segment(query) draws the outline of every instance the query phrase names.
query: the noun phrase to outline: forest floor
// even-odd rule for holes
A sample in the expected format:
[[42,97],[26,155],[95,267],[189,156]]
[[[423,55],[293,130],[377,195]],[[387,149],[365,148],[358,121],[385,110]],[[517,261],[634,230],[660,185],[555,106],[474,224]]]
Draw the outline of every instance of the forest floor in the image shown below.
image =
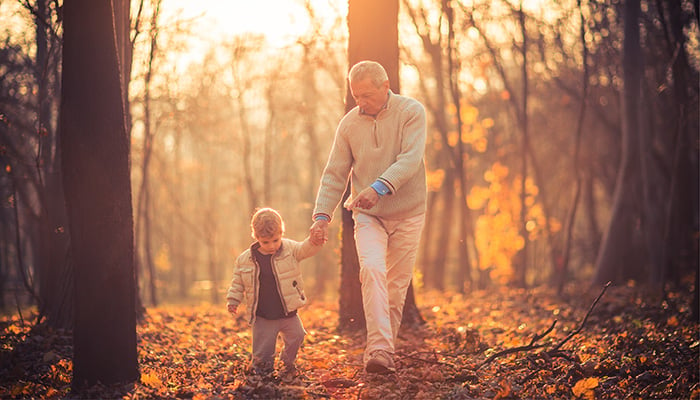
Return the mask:
[[401,331],[396,354],[397,373],[384,376],[364,373],[362,366],[364,333],[341,334],[336,331],[337,305],[313,303],[299,312],[308,334],[298,357],[299,376],[291,381],[276,377],[247,376],[245,370],[251,344],[250,329],[242,318],[228,316],[224,306],[168,307],[150,309],[138,329],[140,382],[128,385],[95,388],[79,394],[71,392],[72,356],[70,335],[21,321],[17,316],[0,320],[0,398],[112,398],[135,399],[158,398],[202,399],[592,399],[700,399],[698,321],[691,319],[691,295],[686,292],[668,292],[667,300],[652,303],[633,285],[575,293],[573,288],[562,298],[545,289],[518,290],[506,289],[471,293],[466,295],[418,294],[418,304],[426,324]]

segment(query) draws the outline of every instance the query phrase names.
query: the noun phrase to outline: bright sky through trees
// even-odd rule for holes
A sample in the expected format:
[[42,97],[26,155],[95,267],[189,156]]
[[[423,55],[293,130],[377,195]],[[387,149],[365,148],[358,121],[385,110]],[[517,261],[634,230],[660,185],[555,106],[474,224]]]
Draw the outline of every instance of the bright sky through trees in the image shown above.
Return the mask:
[[184,18],[196,18],[195,26],[200,29],[198,37],[207,40],[213,40],[217,35],[232,36],[238,34],[249,33],[264,34],[272,46],[284,46],[292,42],[310,28],[309,16],[305,8],[305,3],[309,2],[318,20],[325,24],[332,24],[334,19],[347,13],[346,3],[330,0],[260,0],[256,1],[212,0],[164,0],[162,7],[166,15],[179,15]]

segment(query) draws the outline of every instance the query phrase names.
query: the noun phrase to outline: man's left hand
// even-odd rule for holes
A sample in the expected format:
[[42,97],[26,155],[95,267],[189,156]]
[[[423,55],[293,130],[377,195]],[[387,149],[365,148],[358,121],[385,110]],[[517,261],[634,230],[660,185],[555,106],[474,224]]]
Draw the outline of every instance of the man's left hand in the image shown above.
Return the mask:
[[379,200],[379,194],[371,187],[367,187],[362,191],[354,198],[351,203],[346,206],[347,210],[351,210],[355,208],[364,209],[370,209],[376,205]]

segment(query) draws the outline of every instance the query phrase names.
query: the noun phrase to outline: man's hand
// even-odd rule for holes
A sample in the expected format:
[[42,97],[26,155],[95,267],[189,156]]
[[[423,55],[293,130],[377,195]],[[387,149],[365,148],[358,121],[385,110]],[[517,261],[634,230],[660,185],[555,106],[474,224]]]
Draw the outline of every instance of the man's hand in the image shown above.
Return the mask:
[[317,219],[312,225],[310,229],[310,240],[312,244],[316,246],[325,244],[328,239],[328,226],[329,222],[323,219]]
[[235,315],[237,312],[237,306],[231,305],[227,305],[228,312],[233,315]]
[[369,209],[375,206],[379,200],[379,195],[372,187],[368,187],[363,190],[348,204],[346,204],[346,207],[349,211],[355,208],[364,209]]

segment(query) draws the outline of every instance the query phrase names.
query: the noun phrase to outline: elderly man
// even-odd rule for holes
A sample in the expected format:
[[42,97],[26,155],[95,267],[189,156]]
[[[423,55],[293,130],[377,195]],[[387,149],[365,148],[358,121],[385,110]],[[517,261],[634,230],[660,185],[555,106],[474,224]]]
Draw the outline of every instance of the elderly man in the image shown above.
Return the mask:
[[426,136],[426,117],[424,107],[414,99],[395,94],[391,91],[387,73],[378,62],[362,61],[352,67],[348,73],[349,87],[357,105],[343,117],[337,128],[333,145],[321,179],[313,214],[312,236],[327,240],[328,226],[344,192],[349,176],[352,194],[344,206],[353,213],[356,246],[359,258],[364,312],[367,326],[367,337],[364,358],[366,372],[383,374],[395,372],[393,356],[407,290],[410,284],[422,229],[424,224],[427,193],[424,159]]

